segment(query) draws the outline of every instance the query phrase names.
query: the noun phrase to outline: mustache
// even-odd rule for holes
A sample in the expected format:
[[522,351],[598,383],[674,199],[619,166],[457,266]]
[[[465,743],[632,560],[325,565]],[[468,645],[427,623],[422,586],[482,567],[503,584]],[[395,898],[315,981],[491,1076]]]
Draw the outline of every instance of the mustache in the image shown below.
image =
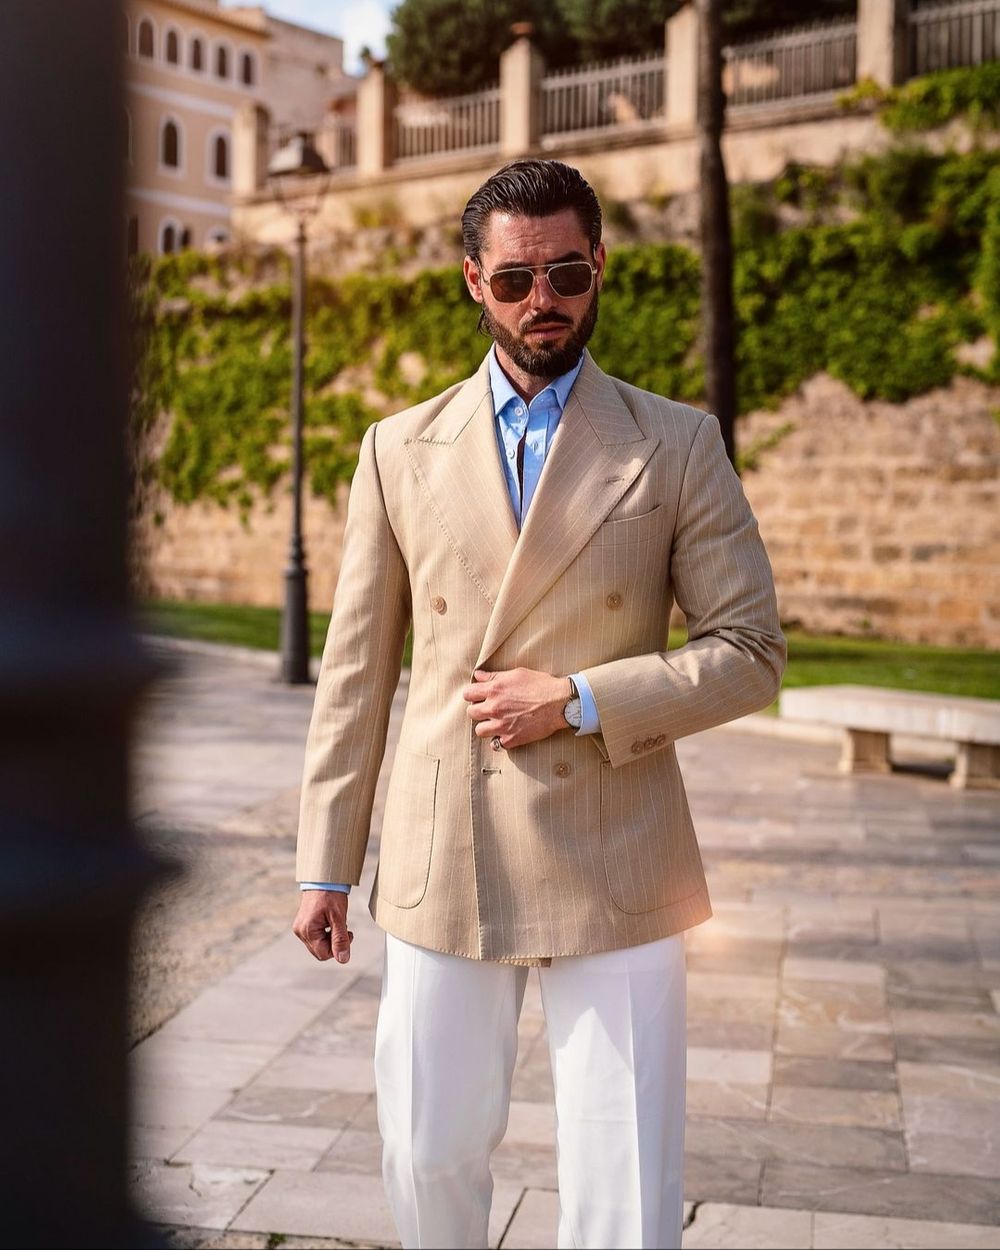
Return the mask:
[[563,316],[550,314],[535,318],[534,320],[521,326],[519,331],[524,334],[540,326],[563,325],[572,326],[573,323],[571,319]]

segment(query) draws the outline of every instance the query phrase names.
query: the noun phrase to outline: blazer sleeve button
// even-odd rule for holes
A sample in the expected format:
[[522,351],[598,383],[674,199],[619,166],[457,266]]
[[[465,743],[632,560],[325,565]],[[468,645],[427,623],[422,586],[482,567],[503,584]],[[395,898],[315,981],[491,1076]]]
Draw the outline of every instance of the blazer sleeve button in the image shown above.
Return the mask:
[[434,596],[431,601],[431,606],[433,611],[439,614],[444,614],[447,608],[446,600],[440,596]]
[[646,738],[644,742],[644,747],[647,749],[651,749],[657,745],[657,740],[652,736]]
[[632,743],[631,748],[631,752],[634,754],[638,754],[644,749],[642,740],[637,740]]
[[666,741],[666,734],[660,733],[656,738],[656,745],[663,745]]

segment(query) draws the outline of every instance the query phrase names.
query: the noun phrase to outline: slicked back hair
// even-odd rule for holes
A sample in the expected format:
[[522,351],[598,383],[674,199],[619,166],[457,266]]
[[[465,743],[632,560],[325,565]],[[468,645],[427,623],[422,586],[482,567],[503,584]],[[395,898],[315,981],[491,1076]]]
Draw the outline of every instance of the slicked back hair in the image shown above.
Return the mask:
[[467,255],[478,260],[484,247],[490,215],[495,212],[532,217],[546,217],[570,208],[575,211],[594,250],[600,242],[602,231],[602,211],[594,190],[577,169],[556,160],[534,159],[519,159],[505,165],[482,184],[469,200],[462,215],[463,244]]

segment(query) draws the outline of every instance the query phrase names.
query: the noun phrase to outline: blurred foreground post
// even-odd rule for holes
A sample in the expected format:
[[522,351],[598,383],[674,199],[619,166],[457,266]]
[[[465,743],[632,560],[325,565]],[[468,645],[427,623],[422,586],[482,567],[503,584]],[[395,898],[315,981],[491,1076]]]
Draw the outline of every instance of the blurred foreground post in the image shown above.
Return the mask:
[[719,419],[729,459],[735,462],[734,429],[736,406],[733,293],[732,288],[732,247],[728,184],[721,145],[726,102],[722,85],[722,0],[696,0],[699,30],[698,99],[698,125],[700,172],[700,232],[702,251],[702,304],[706,405]]
[[123,108],[120,92],[123,15],[116,0],[4,0],[0,7],[0,143],[6,176],[0,210],[0,681],[0,1035],[2,1244],[23,1246],[123,1247],[150,1244],[126,1198],[126,1013],[129,928],[136,908],[156,869],[130,835],[127,806],[128,739],[132,712],[152,670],[129,627],[125,555],[126,523],[124,304],[125,221],[121,197]]

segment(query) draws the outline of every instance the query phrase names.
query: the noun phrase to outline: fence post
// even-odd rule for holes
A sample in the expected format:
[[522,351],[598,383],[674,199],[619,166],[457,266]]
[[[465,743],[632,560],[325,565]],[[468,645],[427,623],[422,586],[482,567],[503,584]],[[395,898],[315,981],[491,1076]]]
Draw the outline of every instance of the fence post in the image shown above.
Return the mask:
[[368,72],[359,85],[357,97],[357,167],[359,175],[369,177],[378,176],[393,163],[393,120],[397,94],[395,81],[386,73],[384,62],[373,60],[369,64]]
[[668,129],[686,130],[694,127],[697,121],[699,36],[697,11],[694,3],[687,3],[665,23],[665,124]]
[[515,36],[515,42],[502,53],[500,63],[500,150],[503,158],[513,158],[537,148],[541,135],[541,82],[545,67],[542,55],[532,41],[533,25],[527,21],[513,24],[511,29]]
[[858,0],[857,21],[857,80],[872,79],[881,86],[890,87],[906,81],[908,67],[907,46],[909,5],[907,0]]
[[233,193],[238,196],[250,196],[264,187],[266,182],[268,158],[268,136],[270,117],[266,107],[249,101],[239,109],[233,120],[233,156],[232,185]]

